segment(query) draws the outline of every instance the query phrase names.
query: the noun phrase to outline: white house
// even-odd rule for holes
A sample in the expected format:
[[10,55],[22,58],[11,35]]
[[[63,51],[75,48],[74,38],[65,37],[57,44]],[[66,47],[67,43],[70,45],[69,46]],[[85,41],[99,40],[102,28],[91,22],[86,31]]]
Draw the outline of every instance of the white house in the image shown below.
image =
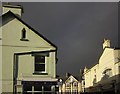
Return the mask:
[[85,85],[84,87],[86,92],[115,92],[115,94],[118,94],[116,93],[120,92],[119,87],[120,89],[120,48],[114,48],[110,47],[110,40],[104,40],[103,47],[103,52],[99,59],[99,60],[98,64],[95,65],[89,69],[85,68],[84,71],[84,75],[83,73],[84,77]]
[[59,92],[64,94],[71,93],[80,94],[81,91],[82,93],[81,87],[80,78],[78,77],[76,77],[68,73],[66,73],[66,77],[59,77]]
[[56,55],[57,51],[57,47],[47,39],[43,36],[40,34],[30,26],[24,22],[21,18],[23,11],[23,10],[22,6],[18,6],[7,4],[9,5],[3,5],[2,25],[0,28],[1,30],[2,28],[2,32],[0,32],[0,41],[1,43],[0,48],[2,49],[2,53],[0,56],[2,59],[2,94],[9,92],[16,94],[19,92],[20,94],[22,93],[26,94],[29,93],[33,94],[36,92],[40,94],[40,92],[51,92],[55,91],[56,83],[57,85],[56,72],[56,61],[57,57]]

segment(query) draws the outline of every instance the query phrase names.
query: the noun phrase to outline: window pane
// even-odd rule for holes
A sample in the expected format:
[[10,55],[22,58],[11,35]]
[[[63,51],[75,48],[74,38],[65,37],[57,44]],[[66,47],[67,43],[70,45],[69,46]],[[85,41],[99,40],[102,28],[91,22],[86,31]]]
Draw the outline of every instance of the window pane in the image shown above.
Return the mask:
[[45,56],[35,56],[35,63],[45,63]]
[[35,71],[45,71],[45,64],[35,64]]
[[24,85],[23,87],[24,91],[32,91],[32,86],[30,85]]
[[37,55],[39,56],[35,56],[35,71],[41,72],[39,71],[45,71],[45,56],[41,56]]
[[49,85],[45,85],[44,87],[44,91],[51,91],[51,86]]
[[66,83],[66,87],[70,87],[70,84],[68,83]]
[[38,85],[34,86],[34,91],[42,91],[42,86]]
[[77,81],[75,84],[74,82],[74,87],[77,87],[78,85]]

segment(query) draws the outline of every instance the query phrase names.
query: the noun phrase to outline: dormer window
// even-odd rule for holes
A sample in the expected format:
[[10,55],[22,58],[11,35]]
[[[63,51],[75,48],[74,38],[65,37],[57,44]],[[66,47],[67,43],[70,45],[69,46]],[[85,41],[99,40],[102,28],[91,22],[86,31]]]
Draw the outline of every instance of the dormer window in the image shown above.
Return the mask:
[[21,32],[21,41],[28,41],[28,39],[26,37],[26,29],[24,27]]

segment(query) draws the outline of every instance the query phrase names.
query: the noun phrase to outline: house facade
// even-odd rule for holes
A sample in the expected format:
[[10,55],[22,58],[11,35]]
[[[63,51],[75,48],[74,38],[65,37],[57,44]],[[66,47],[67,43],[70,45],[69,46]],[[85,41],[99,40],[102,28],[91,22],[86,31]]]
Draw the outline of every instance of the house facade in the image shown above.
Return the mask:
[[64,79],[65,78],[60,78],[59,81],[61,84],[59,86],[59,92],[61,93],[65,93],[65,94],[69,93],[67,94],[71,93],[75,93],[80,94],[81,90],[81,84],[79,80],[80,79],[78,79],[72,75],[68,76],[68,77]]
[[104,38],[103,48],[103,52],[100,58],[99,57],[99,61],[98,64],[94,65],[93,67],[89,69],[85,68],[84,71],[84,78],[85,86],[84,84],[85,92],[115,92],[113,93],[118,94],[119,91],[120,93],[119,87],[120,89],[120,49],[118,48],[114,48],[110,47],[110,40],[105,40]]
[[2,25],[0,28],[2,29],[2,32],[0,32],[0,38],[1,44],[0,46],[2,54],[0,56],[2,59],[2,94],[6,93],[7,92],[15,94],[19,93],[20,94],[28,94],[40,93],[38,94],[45,92],[50,94],[50,92],[54,92],[56,88],[57,83],[56,74],[57,48],[56,46],[43,36],[40,34],[30,26],[24,22],[21,18],[23,11],[23,10],[22,6],[8,5],[3,5]]

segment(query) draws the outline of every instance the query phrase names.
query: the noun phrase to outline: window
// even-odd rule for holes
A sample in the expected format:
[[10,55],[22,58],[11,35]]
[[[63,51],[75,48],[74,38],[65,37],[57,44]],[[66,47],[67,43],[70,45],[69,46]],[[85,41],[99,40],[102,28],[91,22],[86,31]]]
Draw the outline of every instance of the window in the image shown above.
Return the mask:
[[42,91],[43,89],[42,85],[35,85],[34,87],[34,91]]
[[21,40],[24,41],[28,41],[28,39],[26,37],[26,31],[24,27],[21,32]]
[[26,93],[28,91],[32,91],[32,86],[30,85],[25,84],[27,85],[23,85],[23,92]]
[[70,83],[66,83],[66,87],[70,87]]
[[96,80],[96,75],[94,75],[93,84],[94,85],[95,84],[97,79]]
[[112,69],[106,69],[103,73],[103,79],[105,79],[111,77],[112,77]]
[[35,72],[45,72],[45,56],[42,56],[39,55],[35,56]]
[[108,75],[110,78],[112,75],[112,69],[108,69],[104,71],[104,74]]
[[26,37],[26,32],[25,28],[23,28],[22,33],[22,39],[25,39]]
[[78,87],[78,83],[76,81],[74,84],[74,87]]
[[95,74],[96,73],[96,69],[94,69]]

